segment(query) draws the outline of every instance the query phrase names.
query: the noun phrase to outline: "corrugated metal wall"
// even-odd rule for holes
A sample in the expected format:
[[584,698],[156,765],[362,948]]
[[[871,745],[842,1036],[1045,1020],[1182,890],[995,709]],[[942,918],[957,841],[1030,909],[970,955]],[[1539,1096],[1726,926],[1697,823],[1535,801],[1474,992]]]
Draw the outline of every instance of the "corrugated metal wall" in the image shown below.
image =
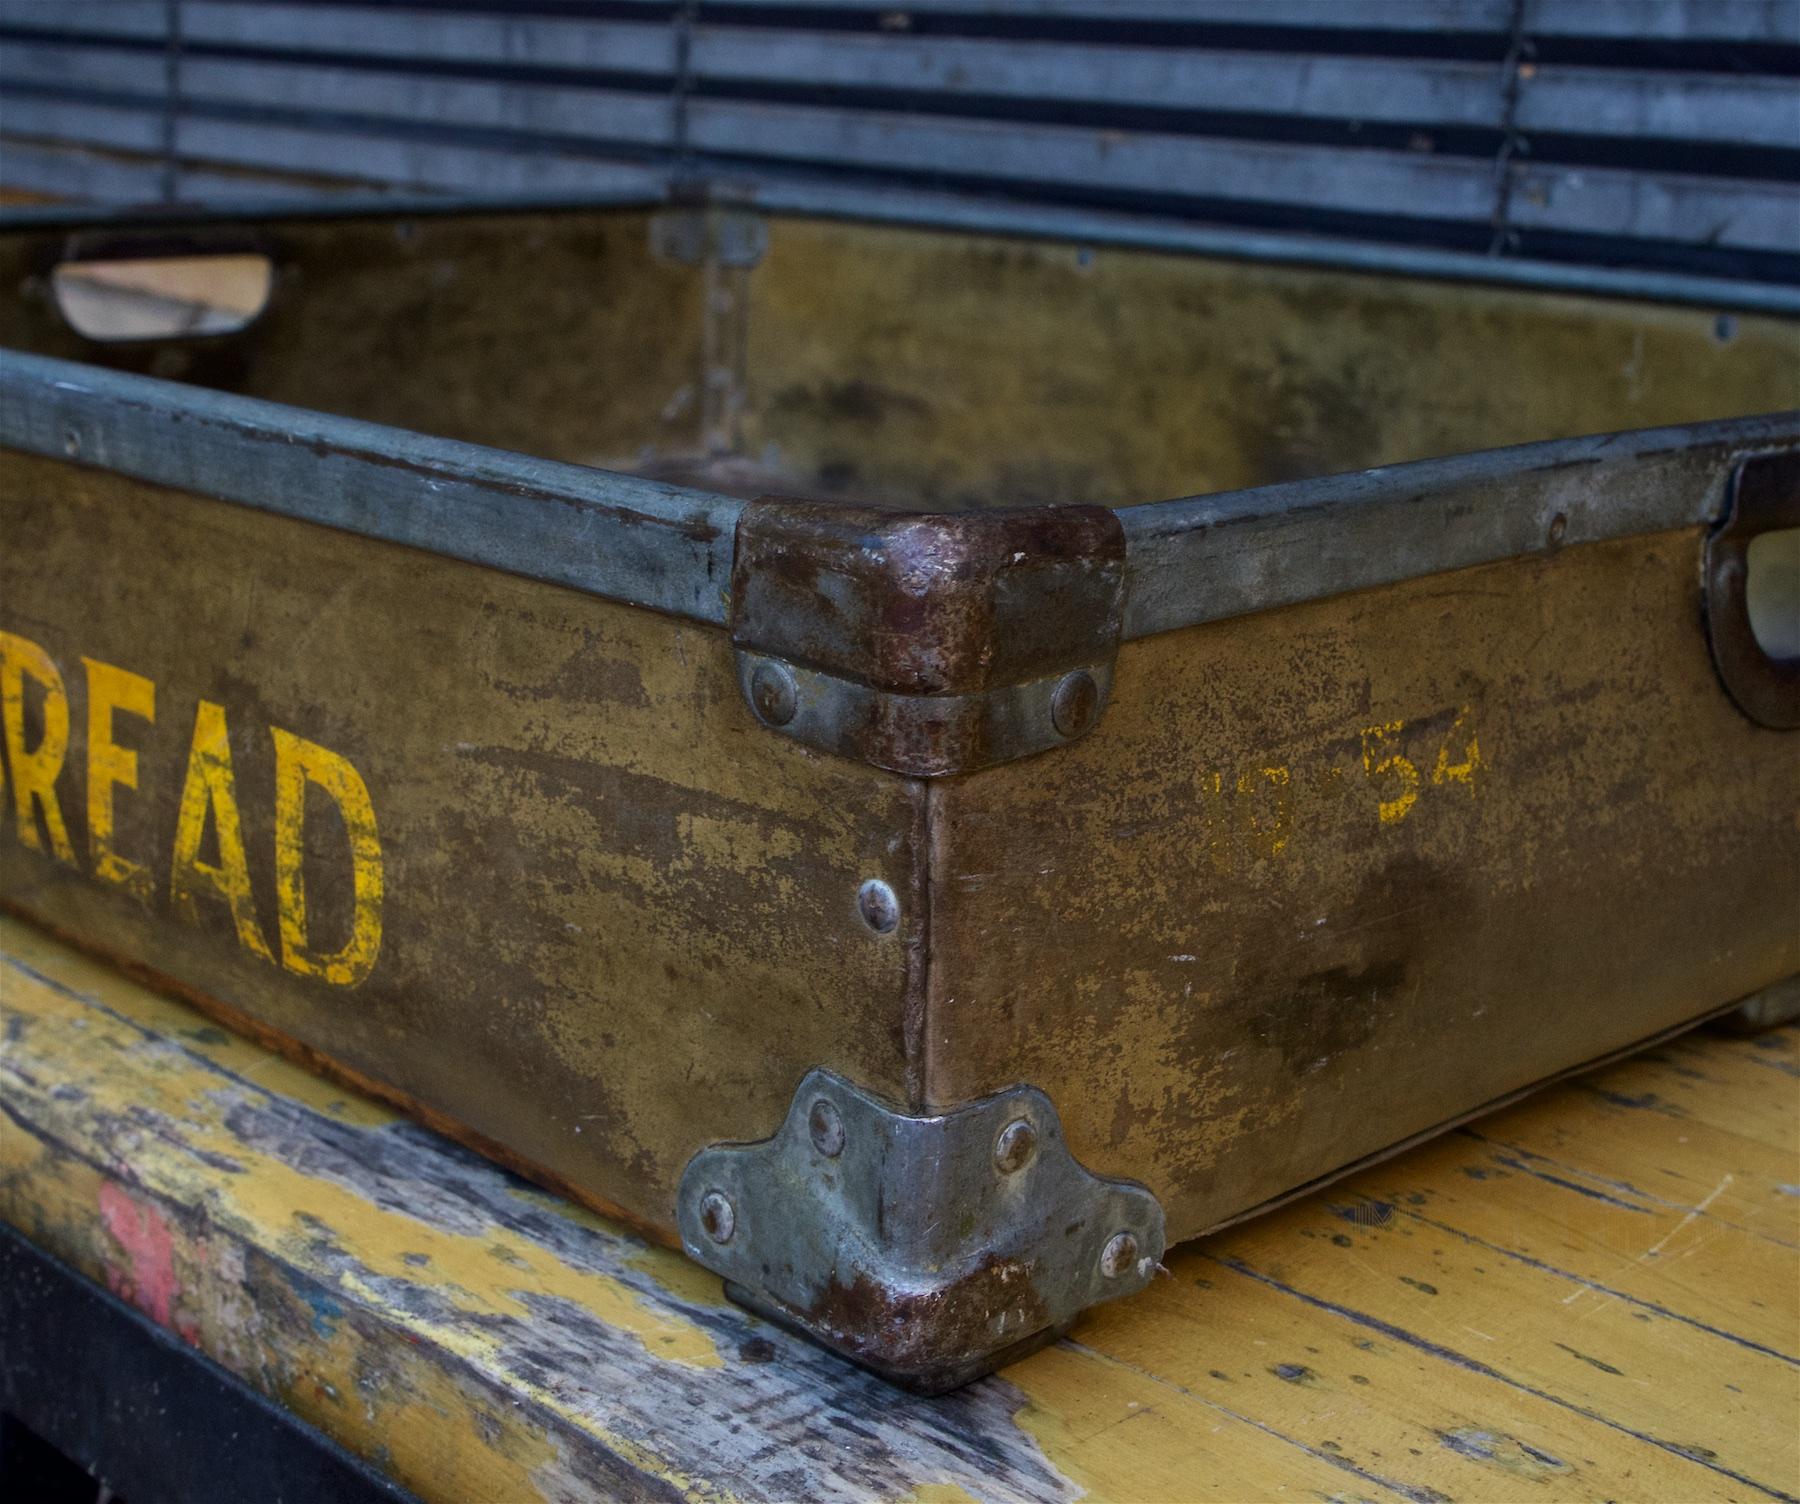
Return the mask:
[[1586,265],[1631,266],[1764,282],[1800,284],[1800,0],[901,0],[525,0],[521,3],[276,0],[0,0],[0,180],[13,187],[118,200],[293,191],[232,170],[274,171],[330,187],[353,183],[462,194],[598,195],[660,191],[683,178],[869,190],[952,190],[1038,208],[1109,210],[1190,223]]

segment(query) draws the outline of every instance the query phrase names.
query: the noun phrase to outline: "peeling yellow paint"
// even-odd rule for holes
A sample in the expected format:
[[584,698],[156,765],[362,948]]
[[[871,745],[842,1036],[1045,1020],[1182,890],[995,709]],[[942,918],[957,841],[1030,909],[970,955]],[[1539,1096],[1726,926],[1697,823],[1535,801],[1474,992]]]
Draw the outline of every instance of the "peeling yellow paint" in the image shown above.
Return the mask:
[[1417,800],[1421,777],[1415,764],[1400,752],[1391,749],[1390,742],[1400,736],[1406,724],[1397,720],[1366,727],[1361,732],[1363,766],[1371,780],[1389,779],[1390,797],[1381,799],[1378,805],[1378,815],[1382,824],[1396,824],[1405,818]]
[[1205,1405],[1123,1363],[1062,1344],[1041,1352],[1006,1370],[1003,1376],[1023,1392],[1028,1402],[1013,1414],[1013,1423],[1035,1440],[1047,1459],[1092,1500],[1128,1504],[1179,1500],[1186,1504],[1238,1504],[1280,1498],[1329,1497],[1344,1481],[1343,1473],[1221,1409]]
[[896,1504],[982,1504],[978,1496],[953,1483],[933,1483],[921,1485],[912,1489],[894,1503]]
[[[326,1237],[360,1266],[348,1279],[366,1288],[370,1279],[395,1278],[428,1282],[468,1316],[507,1315],[531,1319],[524,1295],[567,1299],[612,1327],[632,1333],[651,1355],[695,1367],[717,1367],[722,1361],[710,1337],[695,1325],[654,1306],[612,1278],[574,1268],[503,1228],[491,1227],[468,1236],[423,1221],[382,1214],[362,1196],[319,1175],[303,1172],[246,1144],[228,1129],[215,1095],[226,1083],[171,1051],[150,1071],[134,1071],[127,1093],[105,1075],[89,1080],[95,1110],[159,1113],[179,1124],[188,1145],[242,1165],[242,1171],[210,1182],[210,1194],[220,1218],[277,1235],[284,1250],[304,1264],[309,1246]],[[92,1011],[34,978],[15,971],[7,977],[6,1008],[44,1019],[85,1017]],[[434,1341],[470,1353],[494,1348],[493,1336],[472,1322],[434,1330]]]
[[[1460,709],[1449,734],[1440,748],[1432,777],[1434,786],[1454,781],[1463,784],[1473,792],[1476,786],[1477,774],[1485,768],[1476,732],[1472,724],[1473,708],[1466,705]],[[1460,761],[1452,763],[1451,754],[1460,742]]]

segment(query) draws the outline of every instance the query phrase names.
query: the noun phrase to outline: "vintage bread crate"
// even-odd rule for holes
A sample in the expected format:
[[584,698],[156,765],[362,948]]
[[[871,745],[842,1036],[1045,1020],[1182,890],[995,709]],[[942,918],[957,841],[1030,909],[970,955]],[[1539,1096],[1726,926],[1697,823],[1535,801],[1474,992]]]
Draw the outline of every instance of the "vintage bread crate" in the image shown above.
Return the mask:
[[[325,214],[256,220],[17,217],[0,241],[0,630],[7,810],[0,888],[7,906],[404,1105],[428,1122],[685,1247],[746,1301],[900,1380],[933,1389],[966,1379],[1152,1277],[1161,1251],[1546,1081],[1731,1006],[1800,973],[1800,665],[1759,591],[1800,519],[1795,413],[1797,331],[1789,312],[1516,288],[1206,258],[1140,245],[857,224],[717,206],[575,212]],[[240,330],[100,343],[69,327],[80,293],[168,255],[264,258],[268,304]]]

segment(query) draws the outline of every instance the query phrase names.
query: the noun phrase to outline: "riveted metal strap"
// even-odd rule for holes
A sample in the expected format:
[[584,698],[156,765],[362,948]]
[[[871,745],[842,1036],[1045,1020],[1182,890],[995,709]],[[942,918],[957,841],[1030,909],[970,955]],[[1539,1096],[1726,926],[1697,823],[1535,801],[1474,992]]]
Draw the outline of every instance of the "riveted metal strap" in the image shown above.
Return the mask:
[[732,1296],[896,1381],[931,1393],[954,1387],[1057,1335],[1085,1307],[1136,1291],[1150,1280],[1164,1249],[1164,1218],[1155,1196],[1138,1184],[1095,1176],[1074,1161],[1048,1096],[1026,1085],[937,1114],[907,1115],[830,1072],[816,1069],[803,1079],[780,1131],[762,1143],[709,1147],[690,1161],[679,1190],[678,1225],[688,1255],[725,1277]]
[[909,695],[880,690],[859,681],[740,650],[738,656],[739,686],[762,722],[812,746],[905,774],[927,778],[970,771],[1063,745],[1091,728],[1101,712],[1112,681],[1112,662],[1102,659],[1084,667],[982,692],[957,695]]

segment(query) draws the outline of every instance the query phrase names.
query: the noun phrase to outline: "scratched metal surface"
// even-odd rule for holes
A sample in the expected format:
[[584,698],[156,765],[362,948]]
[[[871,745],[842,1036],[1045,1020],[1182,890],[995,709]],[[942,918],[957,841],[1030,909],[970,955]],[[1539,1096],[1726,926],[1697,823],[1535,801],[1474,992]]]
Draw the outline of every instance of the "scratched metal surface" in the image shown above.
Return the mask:
[[716,1278],[231,1035],[13,919],[0,920],[0,1217],[432,1501],[732,1500],[1121,1501],[1622,1499],[1734,1500],[1800,1497],[1800,1436],[1789,1426],[1800,1392],[1800,1028],[1747,1040],[1699,1034],[1553,1091],[1244,1228],[1179,1250],[1143,1297],[1090,1312],[1066,1341],[945,1400],[911,1400],[723,1302]]

